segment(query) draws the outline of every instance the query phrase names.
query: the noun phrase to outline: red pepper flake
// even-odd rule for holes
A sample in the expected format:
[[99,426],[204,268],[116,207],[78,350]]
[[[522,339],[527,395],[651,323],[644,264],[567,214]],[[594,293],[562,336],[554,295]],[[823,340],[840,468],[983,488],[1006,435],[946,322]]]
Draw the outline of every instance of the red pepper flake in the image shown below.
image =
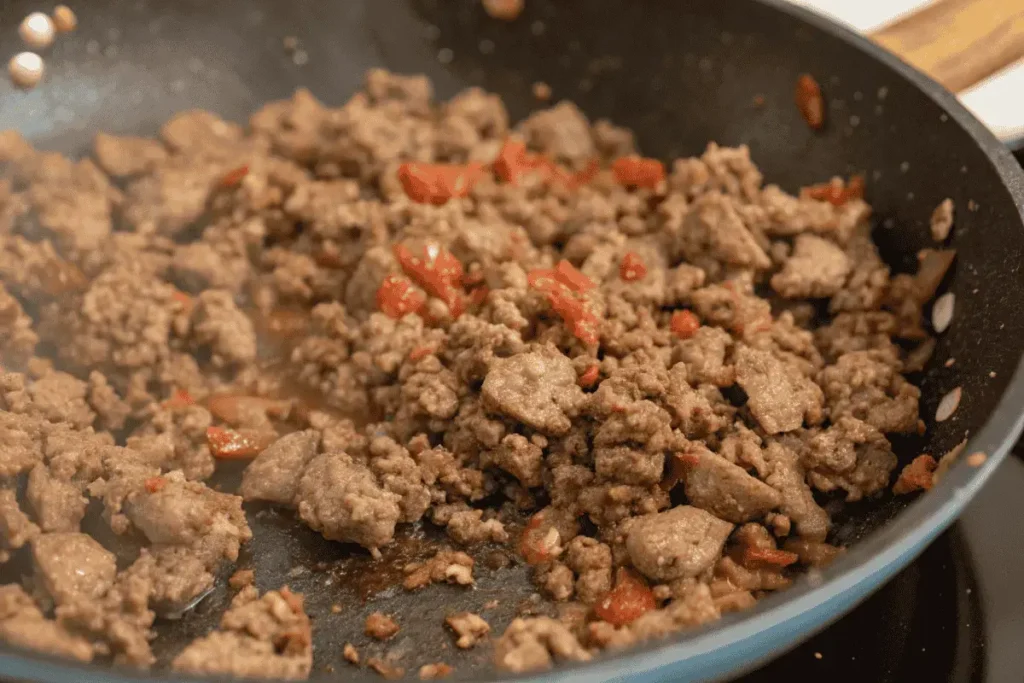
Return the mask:
[[596,286],[593,281],[577,269],[567,260],[563,259],[558,262],[553,272],[554,279],[574,292],[581,293],[592,289]]
[[419,311],[425,303],[425,297],[413,287],[409,280],[400,276],[390,275],[384,279],[376,294],[376,300],[379,310],[393,318],[398,319],[409,313],[414,313]]
[[600,171],[600,161],[596,159],[589,161],[586,167],[577,173],[570,173],[560,167],[552,160],[542,155],[529,153],[523,142],[507,138],[491,166],[500,180],[517,186],[524,176],[532,172],[537,173],[543,181],[560,181],[572,190],[592,181]]
[[700,327],[700,322],[696,315],[687,309],[673,312],[670,322],[670,330],[680,339],[686,340],[694,336]]
[[249,166],[245,164],[226,172],[219,182],[219,186],[226,189],[238,186],[249,173]]
[[161,476],[147,478],[144,482],[144,486],[147,492],[152,493],[156,493],[163,489],[166,486],[167,482],[165,478]]
[[599,377],[599,366],[595,364],[590,366],[582,373],[578,379],[579,385],[583,388],[590,388],[596,383]]
[[175,289],[171,296],[172,300],[180,304],[187,309],[190,309],[193,305],[193,298],[188,294],[179,290]]
[[418,346],[411,350],[408,355],[408,360],[411,362],[417,362],[435,352],[435,348],[431,346]]
[[616,585],[605,597],[598,601],[594,608],[594,613],[598,618],[615,626],[623,626],[631,623],[644,614],[655,609],[657,605],[653,593],[644,581],[634,572],[621,566],[616,572]]
[[623,258],[620,264],[619,274],[622,280],[630,282],[643,279],[647,274],[647,268],[640,256],[634,252],[628,252]]
[[398,177],[407,196],[415,202],[437,205],[442,205],[451,199],[467,196],[475,183],[485,175],[483,164],[473,163],[461,165],[449,164],[405,163],[398,168]]
[[528,282],[530,286],[544,293],[553,310],[560,315],[575,336],[587,345],[596,345],[599,340],[598,330],[600,322],[596,316],[586,309],[584,301],[576,296],[576,293],[585,291],[594,286],[593,282],[563,259],[555,269],[536,269],[528,273]]
[[937,461],[930,455],[924,454],[917,457],[903,469],[893,487],[893,494],[902,495],[921,490],[930,490],[933,485],[933,474],[937,466]]
[[255,457],[276,440],[276,435],[248,430],[230,430],[215,426],[207,427],[206,433],[208,445],[215,458],[226,459],[239,459]]
[[853,175],[847,184],[840,179],[835,178],[828,182],[809,186],[801,189],[801,197],[829,202],[835,206],[841,206],[854,199],[863,199],[865,186],[864,179],[862,175]]
[[179,409],[194,405],[195,401],[188,391],[181,389],[176,389],[170,398],[163,402],[163,407],[170,410]]
[[571,176],[570,187],[577,188],[590,183],[596,178],[601,169],[601,165],[599,159],[591,159],[585,168]]
[[527,152],[525,144],[517,140],[511,139],[506,139],[493,164],[494,171],[501,180],[513,184],[518,184],[522,176],[534,167],[534,162]]
[[795,90],[795,102],[801,114],[809,127],[815,130],[820,130],[824,124],[824,102],[820,86],[816,80],[808,74],[803,74],[798,78]]
[[764,548],[746,547],[743,552],[741,563],[746,567],[750,567],[760,565],[768,565],[776,567],[785,567],[793,564],[797,562],[799,557],[796,553],[772,548]]
[[616,159],[612,165],[612,171],[615,179],[620,185],[652,189],[656,188],[660,182],[664,180],[666,175],[665,168],[660,160],[633,156]]
[[457,318],[463,311],[465,306],[461,289],[464,270],[461,262],[447,250],[435,244],[427,244],[422,258],[416,256],[403,244],[395,244],[394,254],[404,272],[414,281],[431,295],[440,299],[446,303],[453,318]]

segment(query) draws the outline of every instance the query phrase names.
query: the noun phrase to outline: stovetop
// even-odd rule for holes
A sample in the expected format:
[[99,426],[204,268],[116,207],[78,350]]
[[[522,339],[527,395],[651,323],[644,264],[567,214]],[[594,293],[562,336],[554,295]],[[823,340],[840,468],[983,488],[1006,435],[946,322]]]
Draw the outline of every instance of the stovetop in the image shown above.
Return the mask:
[[1024,462],[1019,453],[1007,459],[958,522],[926,550],[922,556],[858,608],[803,645],[734,683],[768,683],[819,680],[835,683],[901,683],[912,680],[955,683],[999,683],[1024,680],[1024,575],[1017,560],[1024,545]]

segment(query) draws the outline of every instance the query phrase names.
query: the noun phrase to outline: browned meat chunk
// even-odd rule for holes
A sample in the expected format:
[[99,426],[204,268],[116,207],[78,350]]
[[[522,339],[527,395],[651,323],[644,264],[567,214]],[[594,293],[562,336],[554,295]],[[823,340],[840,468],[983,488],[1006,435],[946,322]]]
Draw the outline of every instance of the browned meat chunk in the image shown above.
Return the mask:
[[15,549],[20,548],[39,534],[40,530],[21,509],[18,503],[15,490],[10,489],[0,489],[0,540],[0,550]]
[[56,622],[46,619],[43,614],[21,587],[13,584],[0,585],[0,640],[11,645],[34,650],[59,657],[88,662],[93,658],[93,648],[86,639],[72,634]]
[[663,581],[696,576],[711,566],[720,555],[725,542],[732,529],[733,525],[695,507],[681,505],[666,511],[638,518],[630,525],[626,539],[626,548],[631,562],[639,571],[650,578]]
[[470,649],[490,632],[490,625],[479,615],[469,612],[460,612],[446,617],[445,622],[458,636],[456,644],[460,649]]
[[678,247],[685,259],[707,270],[721,271],[722,266],[734,266],[759,270],[769,268],[772,262],[743,222],[733,203],[722,194],[713,192],[700,197],[691,208],[685,220],[679,237],[680,241]]
[[175,671],[199,675],[226,675],[248,678],[306,679],[312,667],[312,636],[310,622],[304,611],[302,596],[291,593],[287,588],[276,591],[269,591],[259,598],[255,588],[250,587],[243,590],[234,600],[231,607],[222,617],[219,629],[190,643],[171,663]]
[[749,396],[748,407],[763,429],[769,434],[792,431],[801,427],[804,423],[815,424],[822,420],[823,397],[821,389],[813,382],[802,374],[798,368],[781,360],[770,353],[741,345],[736,354],[737,382]]
[[300,479],[306,466],[316,454],[319,441],[319,434],[311,430],[289,434],[279,439],[261,453],[257,457],[245,470],[239,492],[245,500],[262,500],[290,506],[295,500]]
[[146,172],[166,159],[168,153],[159,142],[151,139],[131,136],[117,136],[100,133],[94,139],[94,153],[98,164],[108,174],[115,177],[124,177],[138,175]]
[[378,640],[387,640],[393,637],[399,632],[400,628],[397,622],[391,617],[380,612],[372,612],[366,619],[364,628],[364,632],[369,636]]
[[223,366],[248,363],[256,359],[257,348],[255,330],[251,319],[237,307],[230,292],[214,290],[206,290],[197,298],[193,314],[193,332],[196,342],[201,346],[209,348],[214,366]]
[[559,621],[546,617],[514,618],[496,644],[494,656],[495,664],[499,669],[518,673],[548,669],[557,661],[588,661],[591,657],[589,652],[583,648],[576,637]]
[[473,575],[474,559],[467,554],[459,551],[441,550],[427,561],[423,562],[412,563],[404,568],[405,576],[403,585],[406,590],[415,590],[426,586],[432,583],[446,582],[461,585],[470,585],[474,583]]
[[45,466],[37,465],[29,475],[26,496],[36,521],[43,532],[67,532],[78,531],[80,523],[84,516],[88,501],[82,494],[80,487],[72,483],[55,478]]
[[55,533],[40,535],[31,543],[37,578],[49,597],[58,605],[81,600],[89,600],[101,597],[112,587],[116,572],[116,560],[114,555],[105,549],[90,536],[80,533]]
[[844,416],[850,416],[866,422],[882,432],[910,433],[917,430],[920,390],[911,384],[899,373],[890,356],[874,351],[857,351],[841,355],[836,363],[823,369],[818,380],[823,390],[830,418],[835,421]]
[[852,262],[843,250],[830,241],[804,233],[796,238],[793,251],[781,270],[771,278],[771,286],[782,296],[788,298],[820,298],[831,297],[841,290],[852,267]]
[[495,359],[489,368],[481,390],[484,404],[488,410],[520,421],[536,430],[556,435],[567,433],[571,426],[571,418],[577,411],[583,399],[583,394],[577,383],[576,373],[571,360],[550,346],[539,350],[520,354],[507,359]]
[[778,442],[771,442],[765,452],[765,458],[772,472],[766,479],[768,484],[778,490],[782,497],[780,510],[794,522],[799,535],[810,540],[824,541],[828,531],[830,521],[827,512],[816,503],[810,489],[805,480],[805,471],[798,461],[797,455]]
[[689,468],[685,475],[685,491],[689,503],[720,518],[737,524],[760,518],[781,504],[781,496],[776,490],[749,474],[744,469],[709,451],[703,449],[698,455],[698,461]]
[[343,452],[319,455],[311,461],[299,481],[296,498],[299,515],[308,525],[332,540],[354,542],[369,548],[376,548],[386,544],[393,538],[395,526],[400,517],[399,496],[380,487],[369,470]]

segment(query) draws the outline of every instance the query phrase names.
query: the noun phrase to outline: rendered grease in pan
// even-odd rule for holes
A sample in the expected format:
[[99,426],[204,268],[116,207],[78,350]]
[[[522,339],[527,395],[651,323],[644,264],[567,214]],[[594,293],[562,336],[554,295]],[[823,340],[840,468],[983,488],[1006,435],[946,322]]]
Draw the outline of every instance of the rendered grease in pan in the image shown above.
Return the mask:
[[[930,349],[922,312],[953,259],[952,251],[925,252],[921,274],[891,274],[872,241],[862,179],[827,179],[795,196],[765,182],[746,149],[709,144],[702,156],[665,162],[640,155],[631,132],[562,102],[513,126],[501,99],[476,88],[438,104],[426,79],[374,70],[360,93],[338,108],[325,107],[306,90],[257,111],[246,129],[204,111],[185,111],[164,124],[157,139],[99,134],[91,158],[75,161],[35,150],[13,132],[0,137],[10,183],[0,186],[11,223],[1,245],[0,432],[9,447],[0,454],[0,517],[6,529],[0,634],[9,642],[64,656],[207,674],[307,677],[315,662],[362,662],[385,675],[410,669],[437,676],[471,657],[491,657],[503,671],[533,671],[714,621],[819,570],[841,552],[831,525],[845,502],[889,495],[899,461],[889,437],[920,432],[919,391],[902,373],[925,362],[904,348]],[[449,649],[401,655],[404,633],[430,631]],[[437,610],[395,610],[404,591],[437,596]],[[31,594],[20,587],[14,565],[35,551]],[[514,592],[512,577],[529,566],[536,598]],[[907,493],[930,485],[919,463],[900,484]],[[187,634],[186,646],[163,647],[168,629]],[[118,558],[102,547],[118,536]]]

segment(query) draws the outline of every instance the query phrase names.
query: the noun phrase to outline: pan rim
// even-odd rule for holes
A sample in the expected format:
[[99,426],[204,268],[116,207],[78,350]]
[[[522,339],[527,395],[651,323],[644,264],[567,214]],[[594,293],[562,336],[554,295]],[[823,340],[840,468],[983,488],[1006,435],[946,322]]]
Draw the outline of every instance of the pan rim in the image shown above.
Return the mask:
[[[981,467],[971,467],[961,458],[933,490],[916,500],[882,528],[867,536],[813,580],[805,577],[786,590],[765,598],[749,611],[728,615],[715,623],[659,641],[650,642],[625,651],[599,656],[589,663],[577,664],[530,676],[496,676],[497,680],[552,681],[598,681],[640,676],[687,660],[694,680],[719,680],[753,668],[841,616],[904,566],[953,522],[970,499],[978,492],[1005,457],[1024,427],[1024,416],[1018,407],[1024,404],[1024,357],[1020,360],[997,405],[976,433],[968,441],[967,452],[982,451],[990,456]],[[791,16],[877,60],[935,102],[979,146],[1014,201],[1020,220],[1017,229],[1024,229],[1024,173],[1007,148],[946,89],[910,65],[849,28],[787,0],[749,0]],[[76,663],[0,644],[0,671],[11,678],[56,683],[72,680],[82,683],[133,683],[146,680],[204,681],[235,680],[222,677],[193,677],[166,671],[146,672]],[[763,638],[774,629],[783,629],[803,614],[840,602],[845,595],[849,598],[829,620],[815,620],[815,628],[803,628],[778,641],[778,649],[754,659],[741,653],[729,659],[726,650]],[[312,681],[337,680],[331,676],[313,675]],[[855,587],[868,585],[869,589],[856,595]]]

